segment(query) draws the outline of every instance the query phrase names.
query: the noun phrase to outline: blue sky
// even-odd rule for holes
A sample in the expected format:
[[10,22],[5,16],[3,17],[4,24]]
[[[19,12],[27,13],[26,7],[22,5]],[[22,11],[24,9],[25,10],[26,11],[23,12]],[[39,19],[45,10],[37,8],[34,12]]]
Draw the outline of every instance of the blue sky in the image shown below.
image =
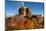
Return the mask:
[[[19,11],[18,11],[20,7],[21,7],[23,2],[18,1],[20,2],[16,1],[6,1],[5,5],[6,15],[7,16],[13,16],[19,14]],[[32,9],[32,14],[43,14],[43,10],[44,12],[43,8],[44,10],[44,5],[45,4],[41,3],[36,2],[38,3],[34,2],[24,2],[23,6],[24,4],[24,7],[28,7]]]

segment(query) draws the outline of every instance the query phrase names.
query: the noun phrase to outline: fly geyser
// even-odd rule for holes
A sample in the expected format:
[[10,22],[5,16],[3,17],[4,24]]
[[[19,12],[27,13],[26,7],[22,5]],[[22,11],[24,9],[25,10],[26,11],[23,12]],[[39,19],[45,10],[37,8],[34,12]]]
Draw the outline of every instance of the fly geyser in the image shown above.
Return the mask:
[[[43,17],[41,15],[33,15],[31,9],[27,7],[22,7],[19,9],[19,14],[15,16],[8,17],[6,18],[6,24],[5,24],[6,25],[6,30],[18,30],[19,29],[19,30],[25,30],[25,29],[36,29],[36,28],[43,28],[44,27],[44,24],[43,24]],[[40,23],[39,21],[41,21]],[[39,19],[39,18],[41,18]],[[38,17],[39,16],[39,17]],[[40,20],[41,19],[41,20]]]

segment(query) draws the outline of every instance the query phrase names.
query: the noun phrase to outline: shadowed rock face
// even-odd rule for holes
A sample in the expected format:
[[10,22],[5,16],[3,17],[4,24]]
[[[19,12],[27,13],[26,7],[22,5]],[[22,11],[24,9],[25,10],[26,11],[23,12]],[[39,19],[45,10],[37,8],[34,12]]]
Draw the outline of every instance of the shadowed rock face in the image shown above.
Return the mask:
[[6,28],[9,29],[30,29],[39,28],[43,28],[42,22],[43,24],[42,20],[41,22],[37,21],[37,19],[35,18],[31,18],[35,20],[31,20],[27,17],[22,16],[24,15],[18,15],[20,16],[15,16],[11,17],[11,21],[9,16],[8,21],[6,24]]
[[14,17],[12,17],[11,21],[9,20],[11,22],[7,23],[6,27],[7,25],[7,29],[25,29],[29,28],[29,29],[33,28],[33,22],[30,20],[29,20],[25,17],[21,15],[20,16]]
[[21,7],[19,10],[19,15],[28,16],[26,17],[31,17],[32,16],[32,12],[30,8],[25,7]]
[[[23,9],[25,8],[22,9],[21,7],[19,11],[20,14],[19,15],[6,18],[6,30],[10,30],[21,29],[30,29],[39,28],[43,28],[45,26],[42,25],[43,21],[42,22],[38,22],[40,21],[39,17],[35,16],[31,16],[32,14],[29,16],[30,12],[31,11],[27,8]],[[22,10],[24,11],[21,11]],[[40,17],[41,19],[41,16]]]

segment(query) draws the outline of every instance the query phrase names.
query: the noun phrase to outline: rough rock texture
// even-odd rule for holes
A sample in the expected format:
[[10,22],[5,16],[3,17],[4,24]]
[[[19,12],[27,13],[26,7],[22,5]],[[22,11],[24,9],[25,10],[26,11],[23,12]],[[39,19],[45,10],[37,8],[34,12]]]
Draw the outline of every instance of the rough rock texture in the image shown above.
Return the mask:
[[7,16],[5,24],[6,26],[6,30],[14,30],[18,29],[16,30],[20,29],[18,30],[29,29],[34,29],[38,28],[36,29],[43,28],[44,28],[44,21],[42,16],[36,15],[32,15],[31,11],[30,13],[31,9],[29,8],[23,8],[23,7],[19,9],[19,15],[8,17]]
[[44,26],[43,27],[42,22],[37,21],[36,17],[34,18],[33,16],[32,19],[31,19],[27,17],[22,16],[24,15],[20,15],[18,16],[8,17],[6,21],[7,21],[6,25],[6,29],[10,30],[10,29],[14,30],[15,29],[30,29],[39,28],[43,28]]

